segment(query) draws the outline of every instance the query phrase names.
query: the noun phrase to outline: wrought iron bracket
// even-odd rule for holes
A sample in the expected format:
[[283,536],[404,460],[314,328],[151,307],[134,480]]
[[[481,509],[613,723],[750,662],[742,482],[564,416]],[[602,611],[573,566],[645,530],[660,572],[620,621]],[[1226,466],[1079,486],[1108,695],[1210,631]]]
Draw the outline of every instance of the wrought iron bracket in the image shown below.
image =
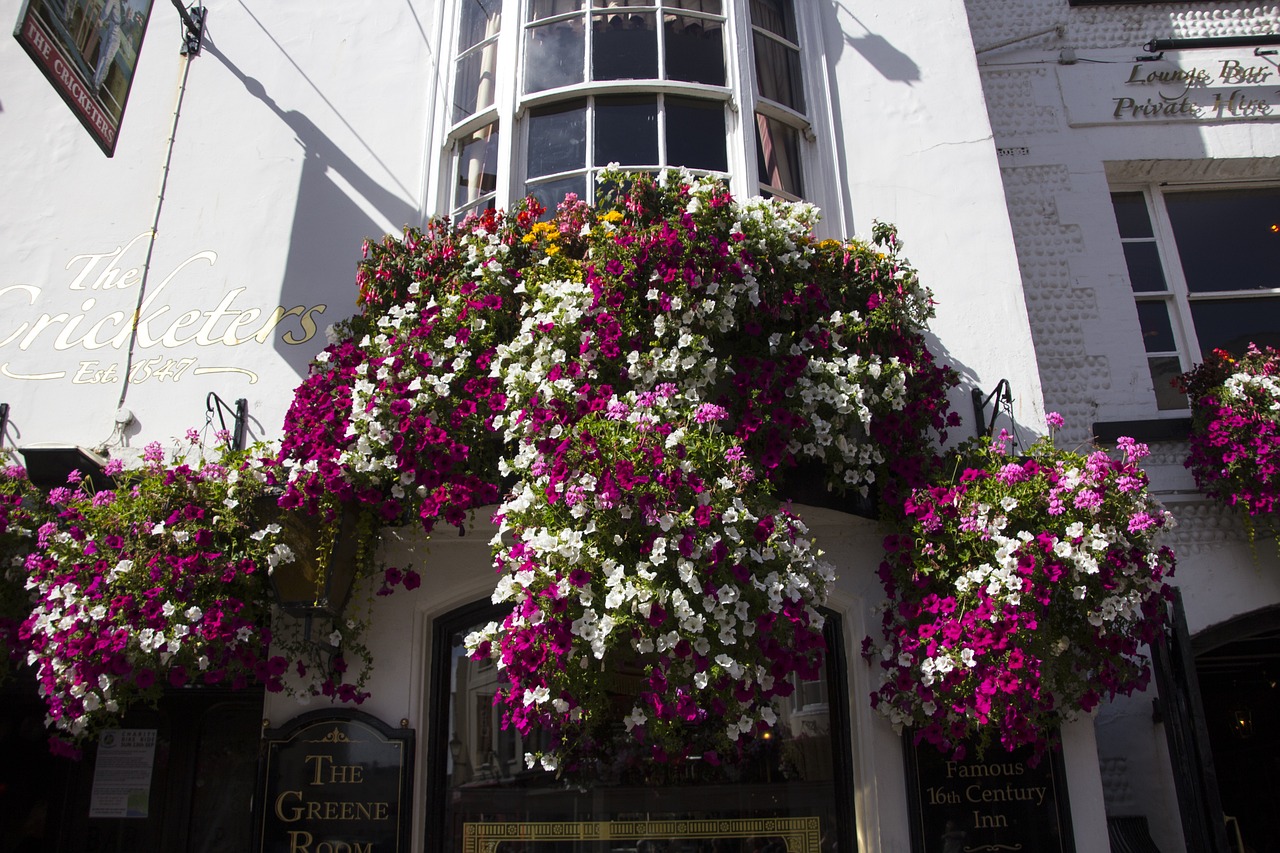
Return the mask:
[[[971,390],[971,397],[975,419],[976,433],[978,437],[993,437],[996,420],[1002,408],[1012,421],[1012,400],[1011,387],[1008,379],[1001,379],[992,392],[984,397],[981,389],[976,388]],[[990,419],[987,420],[985,411],[988,404],[993,404]]]
[[181,0],[171,0],[185,25],[184,40],[180,53],[187,56],[194,57],[200,54],[208,11],[205,7],[196,5],[188,9],[182,5]]
[[[238,398],[233,409],[214,392],[210,392],[206,399],[206,423],[211,423],[215,413],[218,418],[221,429],[231,435],[228,444],[230,449],[237,451],[245,450],[248,413],[248,403],[246,398]],[[229,431],[227,427],[226,415],[231,415],[233,419],[232,427]]]

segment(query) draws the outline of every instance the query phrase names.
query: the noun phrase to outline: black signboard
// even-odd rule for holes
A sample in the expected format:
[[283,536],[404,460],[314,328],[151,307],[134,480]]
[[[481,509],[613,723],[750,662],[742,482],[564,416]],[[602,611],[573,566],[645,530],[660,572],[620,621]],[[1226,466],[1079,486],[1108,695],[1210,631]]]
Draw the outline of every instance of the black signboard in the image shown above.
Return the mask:
[[394,729],[366,713],[344,709],[330,709],[303,714],[282,728],[265,730],[259,769],[258,795],[255,801],[257,846],[258,853],[397,853],[408,849],[412,801],[413,729]]
[[996,853],[1000,851],[1035,851],[1039,853],[1075,853],[1064,773],[1058,752],[1046,752],[1035,767],[1032,763],[1032,752],[1028,747],[1009,753],[998,745],[990,746],[980,758],[972,746],[964,758],[957,760],[926,743],[915,745],[910,731],[905,736],[913,853]]

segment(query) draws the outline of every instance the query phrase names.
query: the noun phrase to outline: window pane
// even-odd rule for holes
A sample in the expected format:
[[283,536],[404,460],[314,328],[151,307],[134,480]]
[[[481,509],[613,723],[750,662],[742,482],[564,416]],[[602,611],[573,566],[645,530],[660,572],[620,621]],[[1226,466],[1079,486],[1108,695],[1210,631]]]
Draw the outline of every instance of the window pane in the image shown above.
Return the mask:
[[577,175],[529,186],[527,190],[527,195],[534,197],[547,211],[541,218],[548,219],[554,212],[556,208],[564,199],[566,195],[572,193],[581,199],[586,197],[586,175]]
[[1260,346],[1280,347],[1280,298],[1270,297],[1229,300],[1194,300],[1189,304],[1202,356],[1208,356],[1216,347],[1238,355],[1242,354],[1250,342]]
[[760,96],[776,102],[802,113],[806,110],[801,82],[799,57],[798,52],[757,31],[753,34],[757,84]]
[[665,31],[665,62],[667,79],[694,82],[717,86],[725,86],[725,70],[722,22],[703,18],[676,16],[666,16],[664,23]]
[[1121,238],[1149,238],[1153,236],[1147,205],[1143,194],[1139,192],[1112,194],[1113,208]]
[[724,106],[718,102],[668,97],[665,101],[667,122],[666,129],[667,165],[724,172],[728,171],[727,160]]
[[592,80],[625,79],[653,79],[658,77],[657,56],[657,37],[654,13],[614,13],[593,16]]
[[[452,624],[434,664],[440,669],[433,719],[439,721],[437,762],[431,773],[443,781],[429,809],[440,825],[429,851],[458,851],[468,845],[489,849],[574,853],[602,851],[753,853],[782,850],[806,853],[851,849],[851,826],[842,803],[847,800],[848,758],[841,734],[845,712],[842,667],[835,653],[813,683],[788,675],[794,693],[773,703],[777,721],[769,738],[758,739],[732,769],[695,761],[678,767],[649,760],[646,751],[620,752],[585,783],[568,785],[554,773],[526,768],[522,752],[539,748],[538,734],[523,741],[513,731],[504,730],[492,697],[508,685],[503,671],[491,662],[471,660],[464,651],[464,637],[487,621],[479,618],[471,625]],[[624,665],[617,674],[620,691],[643,683],[642,670]],[[788,818],[816,818],[816,826],[770,825],[770,821]],[[829,648],[842,642],[838,626],[827,631]],[[708,825],[699,821],[714,821],[714,841],[707,837]],[[630,693],[613,695],[621,702],[634,702]],[[617,820],[602,837],[601,822]]]
[[583,6],[583,0],[531,0],[529,11],[529,21],[536,21],[556,15],[564,14],[582,10]]
[[480,110],[487,109],[493,105],[497,65],[497,42],[492,42],[458,61],[455,81],[454,98],[454,121],[458,121]]
[[1136,292],[1161,292],[1167,289],[1156,242],[1144,242],[1124,243],[1123,248],[1132,289]]
[[1188,288],[1193,293],[1280,287],[1280,188],[1171,193],[1164,196]]
[[454,207],[459,208],[478,199],[481,195],[495,191],[497,182],[498,130],[496,125],[489,125],[463,140],[459,154]]
[[1165,352],[1176,351],[1177,347],[1169,315],[1168,304],[1164,301],[1144,301],[1136,304],[1146,352]]
[[525,79],[524,88],[525,94],[582,82],[585,50],[581,18],[576,18],[529,28],[526,32]]
[[596,98],[594,165],[601,166],[616,162],[622,165],[658,165],[657,114],[657,102],[654,96]]
[[791,0],[751,0],[751,18],[753,25],[763,28],[794,43],[798,42],[796,25]]
[[756,117],[757,133],[757,161],[760,184],[796,196],[802,196],[799,132],[795,127],[757,113]]
[[584,101],[578,100],[530,111],[528,144],[527,175],[533,177],[584,168],[586,164],[586,105]]
[[689,10],[690,11],[698,11],[710,14],[721,15],[723,12],[721,0],[667,0],[664,5],[668,8]]
[[460,11],[459,34],[457,50],[459,54],[487,38],[494,35],[499,31],[502,0],[463,0]]
[[1181,410],[1189,408],[1186,395],[1178,391],[1173,384],[1174,379],[1183,372],[1178,357],[1156,357],[1148,358],[1155,396],[1159,410]]

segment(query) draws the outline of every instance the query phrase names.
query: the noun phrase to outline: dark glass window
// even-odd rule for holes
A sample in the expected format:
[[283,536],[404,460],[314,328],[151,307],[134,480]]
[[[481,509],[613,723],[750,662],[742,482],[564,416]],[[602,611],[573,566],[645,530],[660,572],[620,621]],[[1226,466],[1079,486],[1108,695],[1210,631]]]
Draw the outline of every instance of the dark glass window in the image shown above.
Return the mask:
[[[828,853],[855,849],[851,804],[849,719],[839,618],[828,615],[828,660],[816,681],[796,680],[794,694],[775,703],[779,721],[770,738],[754,741],[750,758],[733,768],[689,765],[676,768],[646,760],[635,766],[606,767],[592,780],[565,781],[551,772],[527,769],[522,752],[538,745],[522,743],[514,732],[503,730],[492,697],[504,684],[502,672],[490,662],[469,660],[462,646],[466,634],[502,617],[505,610],[484,604],[458,610],[436,622],[429,756],[428,853],[463,853],[480,836],[492,832],[520,834],[523,849],[537,853],[583,853],[603,849],[655,853],[683,851],[714,853],[751,853],[774,850],[779,840],[759,821],[801,821],[814,830],[799,850],[783,844],[776,849],[800,853]],[[625,837],[625,825],[610,824],[611,839],[599,836],[601,822],[643,823],[642,833]]]
[[1280,288],[1280,188],[1165,193],[1163,198],[1177,246],[1183,274],[1190,293],[1198,293]]

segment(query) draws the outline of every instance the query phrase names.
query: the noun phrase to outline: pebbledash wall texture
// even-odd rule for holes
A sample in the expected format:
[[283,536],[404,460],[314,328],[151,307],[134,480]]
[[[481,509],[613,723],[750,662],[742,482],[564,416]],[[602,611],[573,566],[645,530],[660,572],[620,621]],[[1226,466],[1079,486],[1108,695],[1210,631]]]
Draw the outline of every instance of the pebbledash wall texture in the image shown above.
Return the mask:
[[[1170,537],[1180,560],[1174,583],[1180,588],[1204,696],[1230,849],[1271,849],[1272,825],[1242,789],[1241,751],[1261,749],[1246,708],[1249,679],[1271,680],[1258,660],[1231,670],[1216,656],[1243,650],[1243,636],[1276,652],[1274,613],[1280,594],[1273,543],[1252,543],[1239,515],[1203,498],[1183,465],[1188,452],[1185,405],[1168,391],[1169,373],[1188,369],[1213,347],[1238,347],[1201,315],[1190,267],[1201,253],[1230,253],[1233,239],[1256,224],[1273,231],[1280,169],[1280,70],[1274,40],[1280,29],[1280,5],[1233,3],[1068,4],[1067,0],[967,0],[966,4],[1016,246],[1046,408],[1066,414],[1069,439],[1114,435],[1119,423],[1149,435],[1153,454],[1144,461],[1155,490],[1180,524]],[[1108,818],[1142,816],[1159,850],[1200,849],[1184,833],[1177,792],[1178,755],[1171,755],[1154,687],[1111,704],[1097,716],[1098,753]],[[1239,224],[1194,241],[1169,213],[1174,203],[1270,204],[1271,220]],[[1239,319],[1240,332],[1265,339],[1273,328],[1273,316],[1255,301],[1255,316]],[[1140,236],[1118,220],[1126,202],[1146,208],[1153,230]],[[1148,243],[1163,284],[1146,284],[1135,244]],[[1275,274],[1259,271],[1265,283],[1217,281],[1216,291],[1276,287]],[[1271,35],[1271,44],[1222,41]],[[1264,750],[1249,759],[1269,764],[1275,757]],[[1143,49],[1153,39],[1172,40],[1169,46]],[[1231,266],[1224,276],[1249,275]],[[1166,326],[1160,304],[1171,309]]]

